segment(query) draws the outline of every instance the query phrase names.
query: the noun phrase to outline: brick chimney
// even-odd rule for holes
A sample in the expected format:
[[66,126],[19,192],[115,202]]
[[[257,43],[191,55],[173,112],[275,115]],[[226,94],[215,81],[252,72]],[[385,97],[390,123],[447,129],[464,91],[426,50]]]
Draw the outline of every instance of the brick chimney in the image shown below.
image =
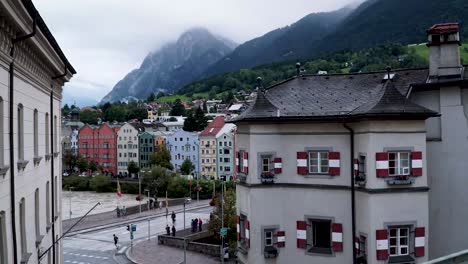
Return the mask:
[[430,57],[429,74],[430,79],[454,79],[462,77],[462,67],[460,59],[460,52],[459,48],[460,44],[459,23],[445,23],[443,24],[435,24],[427,31],[428,37],[428,46],[430,50]]

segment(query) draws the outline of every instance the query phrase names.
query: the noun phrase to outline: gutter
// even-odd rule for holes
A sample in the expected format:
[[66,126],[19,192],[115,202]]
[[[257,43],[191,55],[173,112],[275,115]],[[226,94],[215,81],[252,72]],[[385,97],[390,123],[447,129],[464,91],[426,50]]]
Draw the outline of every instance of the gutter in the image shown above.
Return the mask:
[[36,32],[36,20],[37,14],[35,14],[33,18],[33,28],[31,33],[20,36],[12,39],[12,44],[10,50],[10,55],[12,60],[9,66],[9,144],[10,152],[9,150],[10,164],[10,186],[11,218],[12,231],[13,255],[13,263],[19,263],[18,258],[18,248],[17,244],[16,227],[16,215],[15,184],[15,177],[14,150],[14,130],[13,132],[14,124],[14,78],[15,56],[15,45],[19,43],[35,36]]
[[351,221],[352,227],[352,234],[351,238],[352,240],[350,244],[352,246],[353,258],[353,264],[357,264],[357,259],[356,261],[357,256],[355,248],[356,223],[355,200],[355,192],[354,171],[354,130],[345,123],[343,123],[343,125],[350,133],[350,171],[351,175],[350,179],[351,189],[351,213],[352,217]]

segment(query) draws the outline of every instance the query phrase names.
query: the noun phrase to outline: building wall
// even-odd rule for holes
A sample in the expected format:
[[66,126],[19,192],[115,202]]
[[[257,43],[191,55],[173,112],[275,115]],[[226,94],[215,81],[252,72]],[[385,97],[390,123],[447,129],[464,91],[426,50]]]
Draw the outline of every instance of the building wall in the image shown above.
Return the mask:
[[139,154],[138,156],[140,168],[143,169],[150,168],[151,166],[151,156],[153,155],[154,151],[154,137],[151,133],[147,132],[146,132],[139,134],[139,141],[138,145],[139,149]]
[[225,175],[227,180],[233,178],[234,172],[234,135],[231,133],[225,133],[217,137],[217,145],[216,143],[217,148],[216,153],[217,151],[217,169],[219,175]]
[[195,167],[194,176],[199,176],[199,148],[198,133],[187,132],[182,130],[180,130],[166,137],[166,145],[167,149],[171,152],[171,162],[173,165],[175,170],[179,170],[185,160],[188,159],[192,162]]
[[[308,262],[327,263],[348,263],[352,259],[353,237],[351,230],[351,194],[350,190],[351,162],[349,153],[350,149],[350,133],[340,124],[312,124],[238,125],[236,151],[243,150],[249,152],[248,166],[249,172],[244,183],[239,183],[237,189],[237,215],[244,214],[250,222],[250,247],[247,254],[238,253],[242,263],[304,263]],[[351,124],[355,132],[355,157],[363,153],[366,157],[366,184],[358,189],[356,196],[356,235],[363,234],[367,236],[368,263],[388,263],[376,260],[376,230],[385,229],[390,225],[407,224],[416,227],[423,227],[429,233],[427,179],[425,129],[425,121],[369,121]],[[312,254],[296,247],[296,221],[304,221],[306,216],[326,218],[343,225],[343,251],[328,255]],[[407,185],[389,185],[385,179],[376,177],[376,153],[392,150],[422,151],[423,156],[423,176],[413,177],[414,183]],[[306,149],[321,149],[340,153],[340,172],[339,176],[319,175],[297,175],[297,152]],[[278,249],[280,254],[274,261],[264,258],[262,246],[262,227],[275,226],[286,233],[286,246]],[[275,183],[270,185],[261,184],[260,175],[260,156],[263,152],[282,158],[282,173],[276,175]],[[416,258],[416,263],[427,261],[428,249],[426,245],[425,256]],[[430,236],[426,235],[426,242]]]
[[211,137],[206,136],[202,137],[199,137],[200,150],[199,154],[200,164],[200,174],[202,177],[211,178],[217,179],[217,154],[216,137]]
[[468,211],[464,209],[468,203],[465,187],[468,183],[466,175],[468,168],[467,158],[468,152],[468,144],[467,140],[468,130],[468,123],[467,116],[468,110],[467,93],[468,89],[455,86],[444,86],[431,92],[414,91],[410,97],[416,102],[426,103],[436,100],[441,104],[428,105],[432,109],[440,109],[441,117],[428,120],[426,124],[428,130],[432,129],[430,124],[435,123],[434,119],[440,119],[440,136],[438,140],[428,137],[427,148],[427,157],[429,184],[430,223],[431,227],[430,237],[436,238],[430,241],[430,259],[435,258],[466,249],[468,248],[468,231],[465,227],[465,221],[468,217]]
[[138,134],[138,130],[133,127],[133,126],[129,124],[124,124],[119,130],[117,134],[117,166],[118,172],[117,170],[118,175],[127,176],[128,174],[128,166],[130,162],[134,162],[139,166],[139,150],[138,143],[139,145]]

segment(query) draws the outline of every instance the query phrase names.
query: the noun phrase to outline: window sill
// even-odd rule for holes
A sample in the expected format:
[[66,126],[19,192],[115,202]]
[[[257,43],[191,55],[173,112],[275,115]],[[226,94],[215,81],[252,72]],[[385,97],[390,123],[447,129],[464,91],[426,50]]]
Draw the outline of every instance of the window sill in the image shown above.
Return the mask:
[[411,264],[415,263],[415,259],[408,255],[404,256],[402,256],[390,257],[388,263],[397,264]]
[[307,250],[308,253],[316,254],[331,255],[333,254],[333,253],[331,248],[321,248],[313,247]]
[[20,170],[24,170],[29,162],[30,161],[24,160],[21,160],[17,161],[17,169]]
[[45,156],[45,160],[48,161],[51,159],[52,155],[53,154],[46,154]]
[[239,245],[237,249],[238,251],[239,252],[244,255],[247,255],[248,253],[247,249],[241,245]]
[[35,166],[39,165],[42,159],[42,156],[37,156],[33,158],[33,162]]
[[365,186],[366,184],[366,177],[364,176],[359,176],[355,177],[355,184],[359,186]]
[[240,182],[245,183],[247,180],[247,175],[246,175],[242,173],[238,173],[237,176],[237,180]]
[[332,179],[336,177],[336,176],[331,175],[327,173],[315,173],[311,174],[301,175],[304,176],[306,178],[319,178]]
[[9,169],[9,166],[2,166],[4,167],[0,167],[0,175],[4,177]]
[[20,263],[23,264],[27,264],[29,260],[32,255],[32,253],[23,253],[21,259]]
[[44,235],[39,235],[36,239],[35,243],[36,247],[37,248],[38,248],[42,241],[44,237]]

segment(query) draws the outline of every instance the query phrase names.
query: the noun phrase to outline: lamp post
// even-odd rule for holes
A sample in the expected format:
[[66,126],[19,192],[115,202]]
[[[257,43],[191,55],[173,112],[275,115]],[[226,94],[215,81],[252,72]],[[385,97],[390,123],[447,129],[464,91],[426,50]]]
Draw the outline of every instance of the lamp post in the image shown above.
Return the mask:
[[[222,180],[222,184],[221,189],[222,189],[221,200],[221,224],[222,230],[224,227],[224,186],[225,180]],[[221,248],[222,252],[221,257],[221,263],[224,263],[224,257],[225,253],[224,250],[224,236],[221,236]],[[225,177],[227,176],[225,175],[224,175]]]
[[185,227],[186,227],[185,224],[185,214],[186,204],[190,202],[191,200],[191,198],[187,198],[184,200],[183,207],[183,217],[184,219],[183,224],[184,222],[183,234],[184,238],[183,236],[184,248],[184,259],[183,263],[186,264],[186,244]]
[[72,190],[75,188],[73,187],[69,187],[69,219],[73,218],[72,217],[72,204],[71,202]]

